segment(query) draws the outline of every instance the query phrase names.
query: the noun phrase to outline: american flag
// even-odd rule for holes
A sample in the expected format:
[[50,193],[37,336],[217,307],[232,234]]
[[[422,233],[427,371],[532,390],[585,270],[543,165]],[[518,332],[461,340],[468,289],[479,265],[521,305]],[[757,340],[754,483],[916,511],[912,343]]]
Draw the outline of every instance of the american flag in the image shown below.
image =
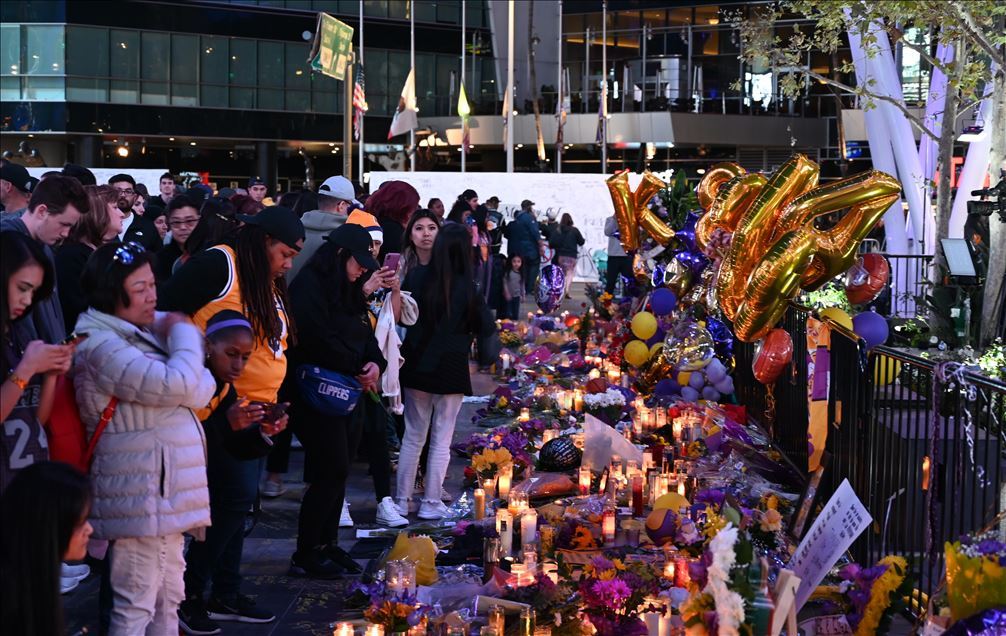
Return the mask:
[[365,94],[365,83],[364,68],[360,63],[354,84],[353,97],[354,119],[353,123],[354,127],[354,140],[360,141],[362,134],[364,113],[368,110]]

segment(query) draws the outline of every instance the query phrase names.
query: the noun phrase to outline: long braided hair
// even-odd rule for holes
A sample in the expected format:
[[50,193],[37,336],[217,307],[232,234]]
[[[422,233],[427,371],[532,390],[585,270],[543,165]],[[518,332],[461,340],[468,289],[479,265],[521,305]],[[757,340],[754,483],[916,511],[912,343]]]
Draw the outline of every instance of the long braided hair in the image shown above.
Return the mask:
[[[266,340],[274,350],[278,350],[282,334],[282,324],[277,311],[276,298],[281,302],[284,308],[288,306],[287,284],[283,277],[273,278],[270,268],[266,249],[269,236],[260,226],[248,224],[238,229],[234,243],[243,309],[250,322],[257,337]],[[290,344],[293,345],[295,330],[292,321],[292,316],[287,311],[287,321]]]

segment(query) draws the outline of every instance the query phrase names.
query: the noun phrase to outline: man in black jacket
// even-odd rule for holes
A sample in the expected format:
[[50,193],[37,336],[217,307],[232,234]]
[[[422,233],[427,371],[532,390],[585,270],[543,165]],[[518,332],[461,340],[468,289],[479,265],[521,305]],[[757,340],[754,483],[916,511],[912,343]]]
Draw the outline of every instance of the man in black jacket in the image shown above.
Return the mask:
[[163,245],[159,233],[151,221],[133,212],[133,205],[136,199],[136,181],[129,174],[115,174],[109,180],[108,184],[117,191],[117,206],[124,215],[122,229],[119,235],[119,240],[123,242],[132,241],[141,244],[148,252],[157,252]]

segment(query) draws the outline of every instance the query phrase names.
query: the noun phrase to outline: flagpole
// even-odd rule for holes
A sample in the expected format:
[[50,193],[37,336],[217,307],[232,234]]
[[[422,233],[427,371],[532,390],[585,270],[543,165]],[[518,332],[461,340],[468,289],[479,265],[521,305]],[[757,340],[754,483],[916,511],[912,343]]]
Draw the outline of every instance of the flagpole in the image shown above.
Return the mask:
[[[361,185],[363,184],[364,164],[364,113],[360,113],[360,137],[358,145],[358,160],[359,180]],[[359,0],[359,64],[362,69],[364,62],[364,15],[363,0]]]
[[607,0],[603,0],[602,5],[602,81],[601,99],[604,100],[601,107],[602,113],[602,123],[601,170],[602,174],[607,174],[607,82],[608,77],[606,59],[606,22]]
[[[562,127],[563,103],[564,96],[563,79],[562,56],[563,41],[562,30],[562,0],[558,0],[557,5],[559,34],[558,35],[558,77],[557,112],[558,114],[557,125]],[[556,149],[556,170],[557,174],[562,173],[562,166],[563,144],[558,142]]]
[[[462,88],[459,93],[463,91],[465,81],[466,61],[465,51],[466,37],[466,0],[461,0],[461,68],[460,83]],[[464,137],[464,131],[462,129],[461,158],[461,172],[466,173],[466,162],[467,148]],[[464,129],[464,122],[462,122],[462,128]]]
[[354,77],[353,73],[354,67],[353,55],[351,53],[346,62],[344,81],[345,94],[344,111],[344,124],[343,128],[344,144],[344,176],[352,182],[352,163],[353,159],[352,154],[353,135],[352,116],[353,111]]
[[[410,68],[414,73],[415,65],[415,40],[414,21],[415,7],[411,0],[410,1],[409,7],[410,23]],[[410,155],[410,171],[414,172],[416,169],[416,154],[415,129],[411,128],[409,133]]]
[[507,70],[507,95],[509,99],[509,106],[506,113],[507,130],[506,135],[506,172],[511,174],[514,170],[513,139],[513,111],[514,107],[513,96],[514,56],[514,18],[515,0],[508,0],[508,47]]

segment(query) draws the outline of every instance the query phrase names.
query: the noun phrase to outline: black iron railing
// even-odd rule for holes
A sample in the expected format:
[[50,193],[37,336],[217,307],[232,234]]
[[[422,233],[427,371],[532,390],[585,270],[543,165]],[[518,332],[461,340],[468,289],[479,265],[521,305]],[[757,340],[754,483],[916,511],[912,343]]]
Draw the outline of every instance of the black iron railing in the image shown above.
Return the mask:
[[[950,365],[941,365],[903,351],[880,346],[867,353],[864,342],[853,333],[832,324],[828,418],[827,463],[820,489],[820,501],[824,501],[844,479],[848,479],[874,518],[874,525],[853,544],[852,555],[860,563],[871,564],[887,554],[905,555],[910,561],[920,608],[938,587],[944,573],[943,544],[984,527],[1006,508],[1006,384]],[[794,340],[793,366],[772,388],[757,384],[750,371],[755,346],[739,342],[736,352],[737,368],[735,375],[738,397],[750,407],[752,415],[771,431],[777,444],[799,468],[807,470],[807,405],[806,308],[791,306],[783,324]],[[774,412],[765,405],[775,398]]]

